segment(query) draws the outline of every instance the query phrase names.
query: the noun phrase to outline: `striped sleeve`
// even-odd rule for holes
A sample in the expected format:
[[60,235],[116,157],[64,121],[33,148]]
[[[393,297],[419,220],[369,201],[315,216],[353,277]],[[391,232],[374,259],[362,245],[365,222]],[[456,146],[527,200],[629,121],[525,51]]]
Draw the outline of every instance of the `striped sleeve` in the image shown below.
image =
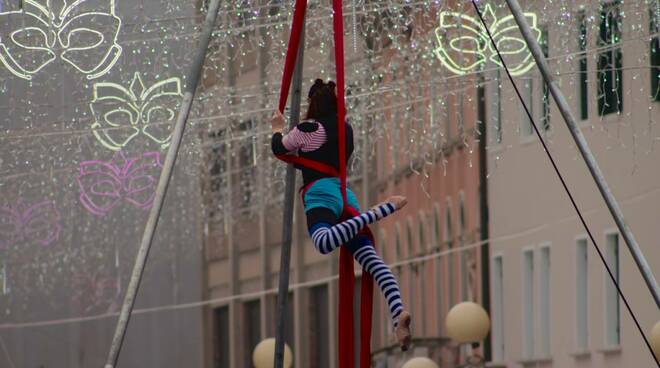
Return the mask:
[[303,122],[293,129],[286,135],[282,138],[282,143],[288,151],[293,151],[299,149],[304,152],[311,152],[321,147],[326,142],[326,132],[322,125],[316,122]]

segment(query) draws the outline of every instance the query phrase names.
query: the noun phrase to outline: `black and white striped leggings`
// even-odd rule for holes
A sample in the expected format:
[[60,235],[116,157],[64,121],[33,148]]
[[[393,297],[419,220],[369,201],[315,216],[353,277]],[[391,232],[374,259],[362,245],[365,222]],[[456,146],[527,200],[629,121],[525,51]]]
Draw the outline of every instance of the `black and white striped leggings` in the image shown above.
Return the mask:
[[399,315],[403,309],[403,305],[398,284],[390,269],[376,253],[370,238],[359,232],[367,225],[373,223],[393,213],[395,209],[392,204],[387,203],[339,223],[336,215],[329,209],[321,207],[313,208],[306,212],[309,232],[315,247],[321,254],[328,254],[343,244],[348,247],[353,256],[363,269],[370,273],[378,285],[388,305],[393,325],[396,329]]

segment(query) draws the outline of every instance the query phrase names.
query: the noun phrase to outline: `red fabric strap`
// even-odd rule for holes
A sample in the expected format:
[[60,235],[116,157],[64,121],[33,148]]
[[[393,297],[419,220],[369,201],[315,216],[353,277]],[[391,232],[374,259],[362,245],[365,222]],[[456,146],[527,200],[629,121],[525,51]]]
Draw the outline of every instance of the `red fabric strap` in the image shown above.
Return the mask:
[[345,89],[344,70],[343,21],[342,0],[333,0],[333,16],[334,36],[335,50],[336,72],[337,83],[336,87],[337,91],[337,121],[338,141],[340,185],[344,205],[347,205],[346,188],[346,145],[345,122],[345,102],[344,95]]
[[306,158],[293,155],[283,154],[285,155],[275,155],[278,159],[285,162],[294,164],[334,177],[339,177],[339,171],[333,167],[324,163]]
[[[339,368],[354,367],[353,361],[354,353],[353,349],[354,343],[352,338],[354,329],[353,324],[353,299],[354,281],[353,259],[347,247],[340,247],[339,301],[339,350]],[[371,368],[371,344],[373,293],[373,276],[363,269],[361,284],[360,307],[360,368]],[[349,205],[345,205],[342,220],[360,215],[358,210]],[[365,235],[375,244],[375,240],[369,228],[366,227],[360,232]],[[342,349],[347,352],[345,361],[342,358]],[[343,326],[345,334],[341,334]],[[350,344],[341,339],[349,340]],[[342,348],[342,344],[349,345]],[[350,335],[350,339],[345,338]]]
[[292,28],[289,40],[281,86],[278,109],[283,113],[285,108],[294,71],[301,37],[302,29],[304,25],[307,0],[296,0],[294,10]]

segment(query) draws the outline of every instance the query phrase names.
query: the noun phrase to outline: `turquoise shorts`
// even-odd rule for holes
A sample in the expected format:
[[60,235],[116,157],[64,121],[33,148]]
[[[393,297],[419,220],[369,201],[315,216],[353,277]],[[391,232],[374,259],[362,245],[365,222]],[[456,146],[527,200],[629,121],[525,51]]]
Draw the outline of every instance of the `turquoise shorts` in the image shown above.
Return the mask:
[[[340,189],[340,182],[339,178],[324,178],[316,181],[308,188],[303,197],[305,213],[306,212],[314,208],[323,207],[333,211],[335,215],[339,218],[343,212],[343,202]],[[349,205],[360,211],[360,208],[355,195],[348,187],[347,190],[347,201]]]

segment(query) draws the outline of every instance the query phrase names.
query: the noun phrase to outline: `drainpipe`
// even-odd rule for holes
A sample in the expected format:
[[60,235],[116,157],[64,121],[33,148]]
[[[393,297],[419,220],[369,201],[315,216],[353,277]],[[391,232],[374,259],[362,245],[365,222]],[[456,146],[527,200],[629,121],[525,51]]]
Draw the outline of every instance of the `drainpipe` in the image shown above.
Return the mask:
[[[481,277],[482,305],[486,312],[490,314],[490,265],[489,244],[487,240],[489,236],[488,189],[487,180],[487,161],[486,146],[487,142],[485,88],[483,84],[484,78],[482,73],[478,73],[477,104],[478,121],[480,122],[477,126],[478,137],[479,141],[478,146],[479,172],[479,197],[480,229],[480,240],[484,242],[481,246]],[[484,342],[484,355],[485,361],[491,361],[491,336],[489,335]]]

